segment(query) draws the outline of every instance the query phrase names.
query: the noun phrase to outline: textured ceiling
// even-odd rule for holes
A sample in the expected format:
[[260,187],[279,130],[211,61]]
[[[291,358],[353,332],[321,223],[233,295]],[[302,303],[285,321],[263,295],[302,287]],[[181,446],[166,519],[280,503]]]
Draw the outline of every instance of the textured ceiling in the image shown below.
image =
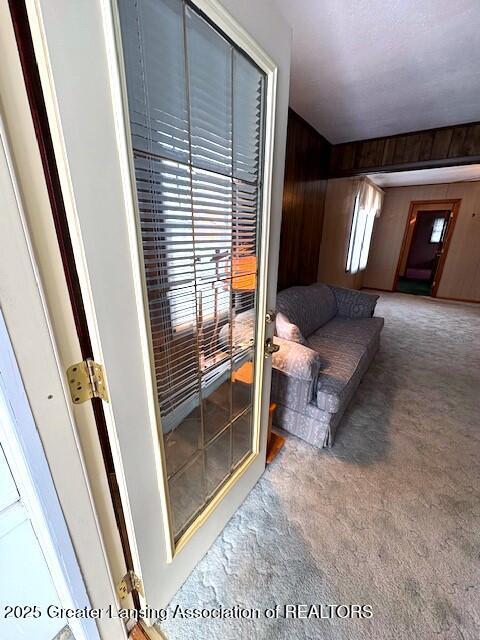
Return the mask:
[[290,99],[290,106],[333,143],[363,139],[480,120],[480,0],[274,0],[281,12],[293,28],[293,42]]
[[384,187],[420,185],[469,181],[480,181],[480,164],[473,164],[471,165],[420,170],[370,174],[369,177],[378,185]]

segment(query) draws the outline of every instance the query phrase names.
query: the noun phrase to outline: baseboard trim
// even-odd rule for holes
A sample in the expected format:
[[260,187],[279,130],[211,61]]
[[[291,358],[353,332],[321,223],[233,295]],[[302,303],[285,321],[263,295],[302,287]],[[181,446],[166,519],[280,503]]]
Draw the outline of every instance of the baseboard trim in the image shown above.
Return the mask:
[[361,290],[365,290],[378,291],[391,293],[395,292],[391,289],[386,289],[378,287],[361,287],[360,291]]
[[[467,303],[480,304],[480,299],[473,299],[452,297],[442,296],[436,295],[438,296],[424,296],[427,297],[431,297],[432,299],[460,302]],[[391,293],[395,292],[391,289],[386,289],[378,287],[361,287],[361,290],[379,291],[384,292]]]
[[462,302],[467,303],[480,304],[480,300],[460,298],[453,297],[439,296],[438,295],[433,299],[437,299],[451,301]]

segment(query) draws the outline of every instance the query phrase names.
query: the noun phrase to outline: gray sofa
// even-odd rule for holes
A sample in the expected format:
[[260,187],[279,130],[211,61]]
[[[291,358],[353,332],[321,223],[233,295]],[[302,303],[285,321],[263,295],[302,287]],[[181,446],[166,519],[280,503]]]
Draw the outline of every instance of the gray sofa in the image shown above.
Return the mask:
[[312,285],[293,287],[280,292],[277,297],[277,315],[274,341],[281,349],[273,355],[272,390],[271,399],[277,403],[274,424],[318,447],[332,446],[336,429],[349,402],[378,350],[381,331],[384,323],[383,318],[373,316],[378,296],[363,292],[317,283]]

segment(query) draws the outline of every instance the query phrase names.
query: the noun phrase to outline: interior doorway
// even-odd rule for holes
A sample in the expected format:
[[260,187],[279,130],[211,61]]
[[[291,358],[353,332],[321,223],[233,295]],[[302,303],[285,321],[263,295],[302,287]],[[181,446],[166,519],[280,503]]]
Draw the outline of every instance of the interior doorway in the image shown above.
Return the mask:
[[416,201],[411,203],[402,247],[399,258],[393,290],[398,292],[426,296],[436,296],[460,204],[460,200]]

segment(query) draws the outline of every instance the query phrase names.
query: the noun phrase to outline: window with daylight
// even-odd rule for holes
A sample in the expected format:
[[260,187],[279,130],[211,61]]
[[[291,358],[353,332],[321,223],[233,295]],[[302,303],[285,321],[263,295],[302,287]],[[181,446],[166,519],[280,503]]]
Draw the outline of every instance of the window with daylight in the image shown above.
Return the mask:
[[433,225],[430,239],[430,243],[440,243],[443,239],[444,230],[446,225],[446,219],[442,217],[443,218],[435,218]]
[[365,269],[367,265],[371,241],[375,219],[380,215],[383,199],[383,191],[367,179],[355,182],[354,190],[355,196],[353,210],[352,221],[347,254],[346,272],[354,274]]
[[119,8],[144,272],[156,388],[162,424],[175,538],[179,537],[252,448],[251,408],[254,371],[255,307],[258,257],[259,215],[261,204],[266,76],[253,61],[187,2],[180,0],[119,0]]

